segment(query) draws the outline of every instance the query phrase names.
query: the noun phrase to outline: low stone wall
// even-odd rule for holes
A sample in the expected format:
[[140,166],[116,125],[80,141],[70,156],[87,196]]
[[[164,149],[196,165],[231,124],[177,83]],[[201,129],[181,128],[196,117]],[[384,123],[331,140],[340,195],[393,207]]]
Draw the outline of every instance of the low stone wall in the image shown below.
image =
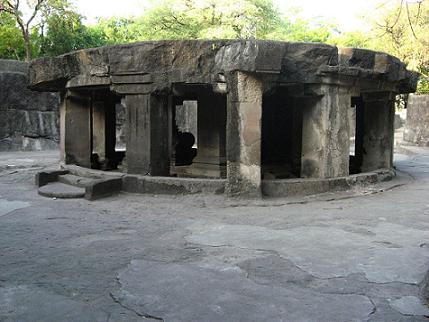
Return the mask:
[[408,104],[407,109],[407,117],[405,129],[404,134],[404,140],[413,143],[417,144],[421,146],[425,146],[429,147],[429,95],[410,95]]
[[28,63],[11,60],[0,60],[0,151],[17,150],[37,150],[54,149],[58,148],[59,134],[58,108],[59,102],[58,94],[33,92],[28,89]]

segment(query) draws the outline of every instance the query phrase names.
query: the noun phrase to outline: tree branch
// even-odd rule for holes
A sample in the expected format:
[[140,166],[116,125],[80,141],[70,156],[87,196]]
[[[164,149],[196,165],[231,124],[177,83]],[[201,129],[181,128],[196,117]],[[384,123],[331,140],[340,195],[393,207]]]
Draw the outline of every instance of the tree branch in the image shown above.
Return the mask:
[[31,16],[27,22],[26,24],[26,28],[29,29],[29,27],[32,21],[33,21],[37,14],[42,4],[45,0],[38,0],[36,5],[35,6],[34,10]]
[[410,14],[408,2],[406,4],[407,16],[408,22],[411,29],[413,35],[416,40],[418,40],[418,37],[417,37],[412,24]]

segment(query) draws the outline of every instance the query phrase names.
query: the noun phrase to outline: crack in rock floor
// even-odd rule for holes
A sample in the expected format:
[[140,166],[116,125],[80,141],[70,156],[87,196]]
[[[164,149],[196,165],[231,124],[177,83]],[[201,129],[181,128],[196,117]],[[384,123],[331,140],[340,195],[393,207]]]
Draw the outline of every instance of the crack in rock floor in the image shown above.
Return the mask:
[[[413,284],[418,284],[423,280],[429,266],[429,249],[420,247],[423,242],[429,239],[429,232],[388,223],[382,223],[368,230],[368,234],[347,231],[333,227],[323,227],[308,226],[285,230],[268,229],[264,227],[237,225],[225,225],[201,223],[197,223],[188,228],[192,233],[185,238],[191,243],[213,246],[222,246],[226,245],[248,249],[273,250],[291,261],[300,268],[312,275],[321,278],[332,278],[363,272],[369,281],[380,283],[399,282]],[[395,245],[390,249],[389,245]]]
[[195,264],[170,264],[140,260],[133,260],[127,268],[118,275],[122,288],[114,295],[120,302],[138,312],[148,312],[152,316],[162,316],[165,321],[201,321],[202,316],[204,321],[280,321],[284,320],[291,321],[359,321],[367,319],[376,309],[368,297],[354,294],[322,294],[297,287],[286,288],[282,287],[261,285],[253,282],[235,270],[224,270],[220,271],[202,268]]
[[[299,321],[333,322],[337,321],[404,322],[427,321],[428,309],[424,300],[429,268],[429,205],[427,199],[429,184],[429,150],[411,158],[403,156],[397,164],[399,169],[410,174],[405,180],[398,178],[387,184],[344,193],[334,193],[295,201],[288,199],[245,201],[228,200],[222,196],[193,195],[189,196],[170,196],[122,194],[94,202],[85,200],[54,200],[38,196],[34,184],[35,169],[31,168],[0,176],[0,321],[108,321],[121,322],[144,321]],[[0,166],[10,164],[14,158],[27,159],[27,154],[0,155]],[[42,154],[30,155],[41,167],[51,165],[52,158],[45,162]],[[364,191],[377,191],[381,193],[361,196]]]

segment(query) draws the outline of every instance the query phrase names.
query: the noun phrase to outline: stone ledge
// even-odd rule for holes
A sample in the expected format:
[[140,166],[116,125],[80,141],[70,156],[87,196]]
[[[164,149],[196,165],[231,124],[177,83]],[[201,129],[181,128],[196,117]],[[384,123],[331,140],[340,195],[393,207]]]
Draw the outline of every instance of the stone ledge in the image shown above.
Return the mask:
[[343,177],[322,179],[291,179],[269,180],[262,180],[262,192],[264,196],[271,197],[281,197],[298,196],[313,195],[328,192],[347,190],[357,185],[362,185],[373,184],[390,180],[395,176],[395,172],[393,170],[385,169],[381,169],[376,171],[347,176]]
[[226,179],[205,179],[185,178],[163,177],[154,177],[134,175],[127,175],[123,177],[123,190],[127,192],[138,193],[167,194],[194,194],[198,193],[219,194],[223,194],[225,190]]
[[[122,173],[112,172],[105,172],[98,170],[94,170],[72,165],[63,166],[64,172],[88,178],[96,179],[98,186],[94,187],[91,186],[89,190],[94,189],[94,193],[90,193],[87,187],[87,194],[85,197],[90,200],[96,199],[121,191],[133,193],[166,194],[195,194],[199,193],[214,194],[225,194],[226,179],[185,178],[169,177],[156,177],[140,175],[130,175]],[[314,195],[328,192],[343,191],[359,185],[367,185],[374,184],[391,180],[396,174],[394,170],[388,169],[380,169],[375,171],[353,175],[335,178],[319,179],[290,179],[262,180],[262,195],[266,197],[286,197]]]

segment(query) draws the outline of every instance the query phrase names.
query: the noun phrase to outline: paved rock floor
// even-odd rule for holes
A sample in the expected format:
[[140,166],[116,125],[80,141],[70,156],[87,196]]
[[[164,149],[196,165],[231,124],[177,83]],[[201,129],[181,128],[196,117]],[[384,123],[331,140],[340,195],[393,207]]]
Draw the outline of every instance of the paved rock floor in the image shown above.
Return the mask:
[[391,182],[369,187],[359,187],[348,192],[324,194],[315,197],[253,201],[228,200],[222,196],[193,195],[189,196],[172,196],[123,194],[93,202],[85,200],[55,200],[39,196],[33,182],[35,173],[44,167],[52,167],[57,161],[57,153],[0,153],[0,321],[247,321],[426,321],[429,311],[423,299],[423,281],[429,268],[429,150],[413,148],[413,155],[396,155],[397,178]]

